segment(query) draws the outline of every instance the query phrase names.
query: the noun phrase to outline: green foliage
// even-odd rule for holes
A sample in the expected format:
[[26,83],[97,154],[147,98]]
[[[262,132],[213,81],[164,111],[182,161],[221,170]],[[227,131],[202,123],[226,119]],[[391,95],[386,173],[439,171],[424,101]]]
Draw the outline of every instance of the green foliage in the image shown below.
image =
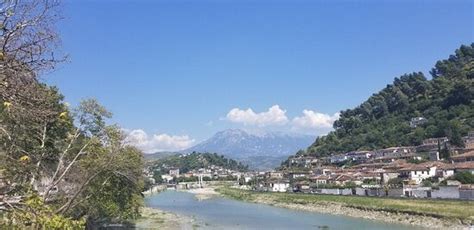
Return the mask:
[[369,179],[364,179],[363,182],[365,184],[374,185],[378,184],[376,179],[371,179],[373,178]]
[[[349,109],[341,112],[340,118],[334,124],[334,131],[323,137],[319,137],[307,150],[308,154],[319,156],[327,156],[332,154],[357,150],[370,150],[395,146],[404,146],[419,145],[425,138],[448,136],[452,145],[463,147],[462,137],[474,128],[474,43],[468,46],[463,46],[446,60],[438,61],[431,72],[433,79],[429,80],[420,72],[403,75],[379,92],[374,94],[366,101],[354,109]],[[426,123],[413,128],[409,126],[410,119],[416,117],[423,117],[427,119]]]
[[154,170],[153,173],[153,178],[155,181],[155,183],[162,183],[163,181],[162,177],[162,173],[158,170]]
[[[7,110],[0,111],[0,124],[2,128],[0,154],[8,157],[0,157],[0,171],[7,182],[5,195],[19,197],[32,197],[15,204],[9,220],[1,225],[14,227],[30,226],[47,229],[73,229],[84,224],[86,216],[88,221],[104,220],[109,221],[134,219],[138,217],[143,198],[141,194],[144,185],[142,172],[143,166],[142,153],[135,148],[123,145],[124,136],[120,128],[114,125],[106,125],[105,120],[110,114],[94,100],[87,100],[82,103],[78,110],[72,113],[62,101],[62,96],[54,89],[33,81],[30,90],[36,96],[35,100],[26,106],[12,103]],[[55,184],[41,188],[43,192],[41,199],[33,195],[38,193],[34,187],[40,177],[53,178]],[[74,114],[77,122],[75,126],[70,114]],[[49,192],[52,187],[57,187],[57,193]]]
[[462,183],[463,184],[474,184],[474,174],[470,173],[472,172],[464,171],[466,172],[459,172],[454,175],[454,179]]
[[[144,185],[144,181],[142,175],[142,153],[136,149],[131,147],[127,147],[117,150],[113,155],[114,164],[105,169],[92,180],[84,193],[86,200],[78,204],[76,208],[72,209],[70,215],[77,215],[80,213],[87,213],[89,221],[103,221],[126,220],[135,219],[139,217],[139,209],[143,204],[143,200],[141,195]],[[99,159],[89,159],[95,161]]]
[[418,164],[420,164],[426,162],[428,161],[425,159],[420,159],[422,160],[416,159],[409,159],[408,158],[407,163]]
[[[0,216],[5,218],[0,219],[0,229],[84,229],[85,221],[133,219],[138,216],[138,209],[142,204],[143,177],[142,172],[143,166],[142,153],[135,148],[124,146],[124,135],[119,127],[107,124],[107,119],[111,117],[110,113],[94,99],[84,100],[76,110],[70,110],[57,88],[46,85],[39,80],[44,70],[52,69],[62,58],[55,54],[58,38],[53,26],[59,17],[58,1],[2,1],[0,8],[9,10],[0,13],[5,19],[2,26],[4,30],[0,35],[4,48],[0,54],[0,190],[1,201],[12,201],[6,205],[2,205]],[[17,26],[26,22],[34,22],[25,27]]]
[[35,194],[29,194],[26,198],[24,207],[15,209],[7,213],[5,222],[0,221],[0,225],[5,226],[9,226],[15,229],[46,229],[61,230],[65,229],[68,230],[83,229],[85,225],[85,221],[83,218],[76,220],[59,215],[54,213],[53,209],[49,206],[45,204],[41,198]]
[[348,182],[344,184],[336,184],[332,183],[322,184],[313,184],[309,185],[313,188],[326,189],[343,189],[354,188],[358,186],[353,182]]
[[398,186],[402,186],[403,184],[403,179],[398,177],[394,178],[393,178],[388,181],[387,184],[392,185]]
[[236,160],[226,158],[222,155],[218,155],[217,153],[198,153],[194,152],[187,155],[176,155],[167,157],[153,162],[152,167],[153,171],[161,171],[161,173],[167,173],[167,170],[171,168],[179,168],[181,173],[185,173],[195,169],[206,168],[212,165],[219,166],[228,169],[240,171],[244,171],[248,170],[248,166],[244,165],[240,162],[234,161]]

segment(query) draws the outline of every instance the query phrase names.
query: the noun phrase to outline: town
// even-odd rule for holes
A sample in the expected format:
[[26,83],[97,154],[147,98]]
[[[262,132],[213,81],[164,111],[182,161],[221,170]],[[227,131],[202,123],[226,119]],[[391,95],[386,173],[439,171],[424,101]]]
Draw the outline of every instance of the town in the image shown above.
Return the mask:
[[263,192],[287,192],[317,194],[348,195],[386,197],[434,198],[445,199],[459,199],[474,200],[474,187],[472,180],[474,172],[474,131],[470,131],[468,136],[463,137],[464,147],[458,148],[450,145],[447,137],[425,139],[420,146],[399,146],[371,151],[355,151],[319,158],[303,154],[288,158],[287,164],[275,170],[247,172],[227,169],[223,167],[212,165],[205,168],[192,170],[181,174],[179,168],[169,168],[167,174],[161,175],[159,179],[155,178],[152,172],[148,171],[147,174],[152,183],[162,183],[174,188],[191,188],[202,187],[212,181],[233,181],[234,187],[241,189]]

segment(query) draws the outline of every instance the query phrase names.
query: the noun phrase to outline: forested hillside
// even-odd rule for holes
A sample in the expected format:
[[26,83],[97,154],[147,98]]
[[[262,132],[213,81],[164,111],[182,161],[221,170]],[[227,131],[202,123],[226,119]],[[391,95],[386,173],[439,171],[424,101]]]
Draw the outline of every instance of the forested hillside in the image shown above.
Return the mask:
[[232,159],[225,158],[223,155],[219,155],[216,153],[197,153],[195,152],[187,155],[176,155],[167,157],[163,159],[158,160],[152,163],[152,168],[159,168],[164,169],[175,168],[179,168],[181,173],[185,173],[189,171],[202,168],[206,168],[211,165],[218,166],[228,169],[236,170],[241,171],[246,171],[249,167],[245,165]]
[[[308,155],[325,156],[335,153],[356,150],[369,150],[394,146],[401,146],[418,145],[426,138],[448,136],[452,145],[463,146],[462,137],[474,128],[474,43],[470,45],[463,45],[452,55],[446,60],[438,61],[431,71],[432,79],[430,80],[420,72],[408,74],[395,78],[393,83],[387,86],[379,92],[374,94],[364,102],[355,108],[342,111],[340,118],[334,124],[334,130],[326,136],[318,138],[307,150]],[[413,128],[409,124],[410,120],[416,117],[423,117],[427,119],[426,123]]]

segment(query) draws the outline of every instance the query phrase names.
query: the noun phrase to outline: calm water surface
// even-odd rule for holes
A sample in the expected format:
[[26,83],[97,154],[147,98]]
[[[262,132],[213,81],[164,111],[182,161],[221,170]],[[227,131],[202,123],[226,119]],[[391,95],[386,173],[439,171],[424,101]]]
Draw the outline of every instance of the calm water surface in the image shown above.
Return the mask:
[[388,229],[392,230],[399,229],[419,229],[409,226],[403,225],[389,224],[373,221],[341,216],[298,211],[275,207],[267,205],[250,203],[219,197],[200,201],[195,198],[194,194],[184,192],[170,191],[167,191],[145,198],[146,206],[153,207],[183,215],[195,217],[200,222],[204,223],[200,228],[207,229]]

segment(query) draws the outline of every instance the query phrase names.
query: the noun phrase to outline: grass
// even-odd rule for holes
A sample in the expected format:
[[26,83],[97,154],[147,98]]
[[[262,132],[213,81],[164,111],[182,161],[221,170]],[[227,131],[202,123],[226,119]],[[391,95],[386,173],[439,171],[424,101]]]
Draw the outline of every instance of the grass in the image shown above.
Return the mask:
[[235,189],[226,187],[222,187],[216,190],[226,196],[235,199],[253,202],[257,202],[262,200],[271,201],[268,203],[299,204],[307,205],[318,204],[337,203],[344,206],[354,208],[375,211],[381,211],[401,213],[405,213],[413,215],[420,215],[431,216],[439,218],[454,219],[458,219],[465,223],[474,223],[474,201],[448,200],[420,199],[390,198],[351,196],[329,195],[302,194],[292,193],[265,193]]

